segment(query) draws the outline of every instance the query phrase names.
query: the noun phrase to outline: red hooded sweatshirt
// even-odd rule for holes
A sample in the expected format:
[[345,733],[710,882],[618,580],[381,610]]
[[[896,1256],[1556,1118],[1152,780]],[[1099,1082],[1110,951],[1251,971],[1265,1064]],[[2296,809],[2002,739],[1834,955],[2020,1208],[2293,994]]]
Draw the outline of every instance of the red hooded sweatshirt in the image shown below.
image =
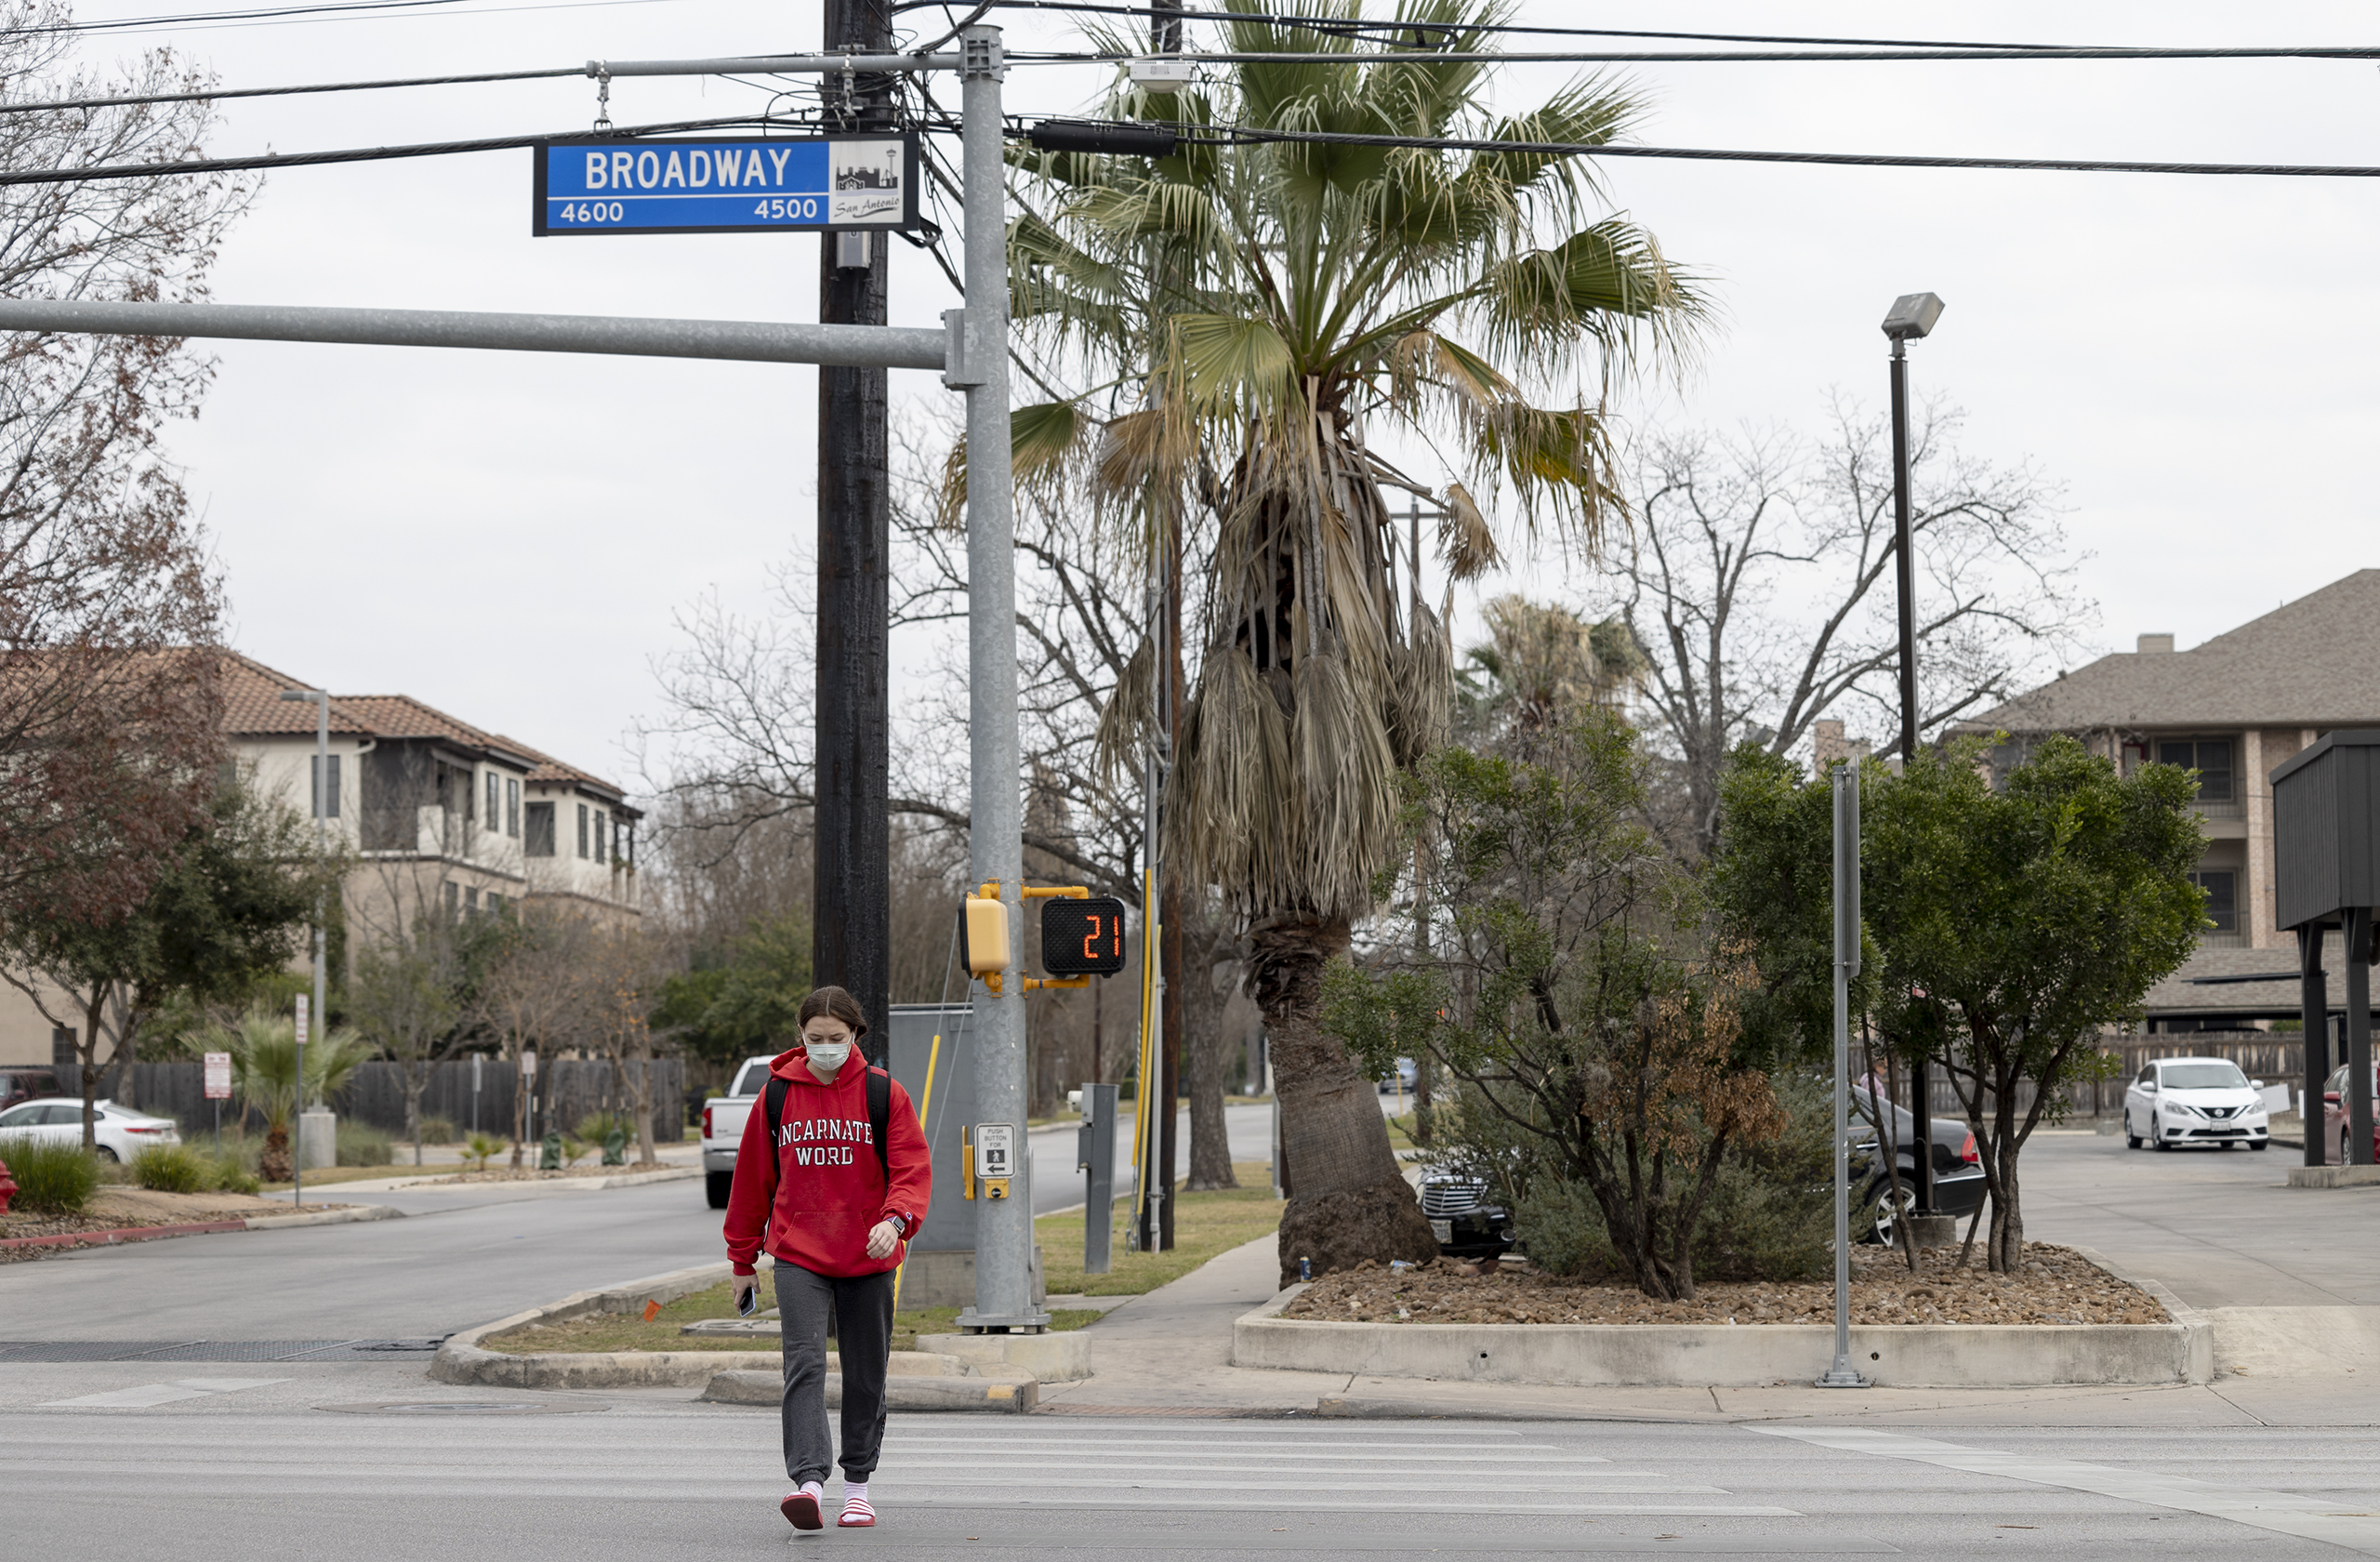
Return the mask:
[[[742,1133],[723,1232],[734,1274],[750,1274],[762,1246],[775,1258],[828,1277],[852,1277],[895,1269],[931,1204],[931,1161],[925,1137],[909,1098],[898,1081],[891,1081],[885,1173],[879,1171],[866,1104],[866,1067],[855,1048],[832,1084],[823,1084],[812,1074],[803,1048],[796,1047],[772,1060],[772,1078],[788,1082],[775,1146],[767,1145],[765,1093],[754,1103]],[[867,1256],[868,1233],[887,1217],[899,1221],[905,1240],[882,1260]]]

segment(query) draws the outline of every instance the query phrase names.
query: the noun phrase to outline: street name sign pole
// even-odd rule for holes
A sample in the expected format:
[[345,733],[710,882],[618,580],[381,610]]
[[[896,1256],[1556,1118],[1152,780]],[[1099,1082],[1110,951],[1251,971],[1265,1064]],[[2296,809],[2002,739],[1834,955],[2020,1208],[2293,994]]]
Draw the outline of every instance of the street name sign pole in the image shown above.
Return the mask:
[[[971,861],[977,882],[995,884],[1013,926],[1022,926],[1022,846],[1009,412],[1009,328],[1001,81],[1005,70],[1001,29],[975,24],[960,31],[957,54],[835,54],[683,60],[589,62],[588,77],[959,72],[963,113],[966,308],[946,312],[943,331],[885,326],[114,301],[0,300],[0,331],[281,340],[672,357],[942,370],[945,386],[966,392],[970,476],[967,509],[970,580]],[[632,152],[628,189],[607,182],[603,219],[572,214],[570,233],[674,231],[656,198],[630,224],[629,196],[659,195],[706,198],[676,203],[709,226],[784,231],[833,230],[835,188],[817,209],[767,205],[819,193],[792,188],[789,155],[785,189],[751,187],[747,141],[675,142],[619,139],[615,150]],[[1032,1302],[1030,1159],[1022,1160],[1023,1195],[978,1205],[976,1302],[959,1320],[968,1330],[1040,1330],[1049,1315]],[[1025,1090],[1022,971],[1014,955],[976,1007],[978,1104],[985,1121],[1024,1131]],[[577,153],[578,197],[593,203],[591,141],[541,145],[536,154],[547,183],[536,191],[549,233],[562,232],[542,205],[563,195],[550,181],[553,157]],[[720,187],[720,150],[736,150],[738,212]],[[764,179],[777,175],[774,151],[805,142],[762,142]],[[694,187],[694,152],[707,151],[707,186]],[[879,209],[853,225],[894,227]],[[607,153],[604,178],[615,181],[619,164]],[[914,203],[915,179],[904,179],[903,202]],[[670,151],[681,153],[677,182],[670,182]]]
[[1836,765],[1831,772],[1833,847],[1833,996],[1834,1065],[1832,1087],[1834,1210],[1835,1358],[1816,1387],[1865,1387],[1869,1383],[1852,1365],[1849,1343],[1848,1105],[1847,1074],[1849,1056],[1849,981],[1858,973],[1860,960],[1859,854],[1859,772],[1855,764]]

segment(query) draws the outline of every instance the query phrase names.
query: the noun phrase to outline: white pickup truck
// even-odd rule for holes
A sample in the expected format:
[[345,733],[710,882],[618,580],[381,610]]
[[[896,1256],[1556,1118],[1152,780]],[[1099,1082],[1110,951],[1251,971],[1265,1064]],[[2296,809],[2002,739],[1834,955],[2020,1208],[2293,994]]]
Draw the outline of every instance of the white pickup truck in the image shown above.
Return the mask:
[[707,1098],[701,1114],[701,1145],[708,1206],[722,1210],[728,1205],[738,1148],[745,1124],[768,1079],[773,1055],[748,1057],[737,1069],[724,1095]]

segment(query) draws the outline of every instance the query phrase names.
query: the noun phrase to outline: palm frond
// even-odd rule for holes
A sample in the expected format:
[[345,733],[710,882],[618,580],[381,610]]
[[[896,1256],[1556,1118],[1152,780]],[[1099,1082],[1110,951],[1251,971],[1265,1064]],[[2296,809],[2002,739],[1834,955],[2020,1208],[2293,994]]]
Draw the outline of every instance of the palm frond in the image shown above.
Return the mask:
[[1437,523],[1437,549],[1455,581],[1474,580],[1501,563],[1501,552],[1492,528],[1463,483],[1449,483]]

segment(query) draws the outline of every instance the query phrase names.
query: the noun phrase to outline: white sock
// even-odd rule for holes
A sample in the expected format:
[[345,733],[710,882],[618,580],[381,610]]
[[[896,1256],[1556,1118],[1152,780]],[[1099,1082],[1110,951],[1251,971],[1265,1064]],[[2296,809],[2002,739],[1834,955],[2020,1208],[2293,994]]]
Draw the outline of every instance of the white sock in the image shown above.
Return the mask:
[[866,1480],[854,1481],[846,1478],[844,1486],[844,1495],[847,1502],[853,1501],[866,1501],[867,1497],[867,1484]]
[[801,1484],[799,1490],[823,1502],[823,1482],[813,1480]]

